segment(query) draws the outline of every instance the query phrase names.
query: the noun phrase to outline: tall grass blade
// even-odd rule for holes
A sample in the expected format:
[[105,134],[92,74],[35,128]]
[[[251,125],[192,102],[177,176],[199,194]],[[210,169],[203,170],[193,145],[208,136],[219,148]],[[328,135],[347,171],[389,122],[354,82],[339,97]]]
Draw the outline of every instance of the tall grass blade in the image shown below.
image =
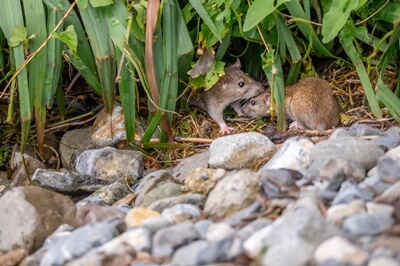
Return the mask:
[[[153,43],[153,38],[156,27],[158,15],[159,6],[160,4],[158,0],[151,0],[148,2],[148,6],[146,14],[146,34],[145,57],[145,61],[147,73],[147,77],[151,94],[151,99],[154,104],[159,105],[160,103],[160,95],[158,87],[156,71],[154,58]],[[160,126],[167,137],[169,142],[173,142],[172,133],[170,126],[164,114],[164,110],[161,110],[158,105],[157,108],[156,115],[162,113],[160,122]],[[142,139],[142,141],[146,141],[146,139]]]
[[[73,25],[75,31],[78,38],[78,46],[77,55],[73,56],[79,57],[81,61],[83,61],[85,66],[93,73],[96,73],[96,64],[94,58],[92,49],[91,49],[85,29],[84,29],[80,19],[74,10],[65,18],[65,27],[70,26],[68,25]],[[68,0],[43,0],[49,8],[53,8],[53,7],[57,8],[57,12],[58,12],[64,15],[71,6]]]
[[3,47],[3,45],[5,42],[5,37],[3,32],[0,26],[0,73],[2,73],[2,76],[0,78],[0,84],[2,83],[4,74],[5,64],[4,57],[4,53],[5,47]]
[[377,100],[366,70],[363,63],[358,54],[356,48],[353,43],[354,37],[354,24],[347,23],[339,35],[339,40],[343,48],[346,53],[350,58],[356,68],[358,74],[362,83],[364,91],[372,112],[376,118],[381,118],[382,116]]
[[[0,26],[9,43],[10,49],[10,53],[12,56],[12,61],[14,65],[11,68],[15,70],[22,66],[25,60],[25,53],[22,41],[17,44],[10,45],[10,39],[17,29],[24,27],[24,24],[21,5],[20,1],[10,0],[4,0],[0,2]],[[20,106],[21,132],[21,152],[23,152],[30,128],[32,113],[32,106],[30,100],[28,82],[28,76],[26,68],[23,68],[17,77]]]
[[[274,61],[272,65],[267,65],[263,68],[269,82],[271,90],[271,100],[272,98],[271,105],[271,114],[273,114],[274,110],[278,110],[277,127],[278,131],[284,131],[286,128],[286,121],[284,91],[284,84],[282,67],[281,62],[279,56],[276,56]],[[274,101],[276,102],[277,108],[274,107]]]
[[[105,9],[110,36],[116,48],[117,64],[119,67],[118,87],[123,109],[125,129],[126,131],[128,141],[133,141],[135,136],[136,104],[136,95],[137,85],[135,79],[135,69],[132,62],[126,60],[124,48],[124,44],[129,45],[130,42],[131,47],[133,47],[144,55],[144,50],[136,46],[140,45],[143,49],[143,44],[139,43],[133,36],[130,36],[130,32],[132,21],[132,16],[129,15],[125,6],[122,2],[117,2]],[[125,20],[128,16],[128,22]]]
[[[50,95],[44,95],[44,91],[47,59],[47,45],[38,53],[35,56],[28,65],[29,83],[30,96],[34,103],[34,108],[36,127],[37,141],[40,154],[44,154],[44,132],[46,120],[46,107],[43,103],[45,99],[50,98]],[[31,53],[38,50],[47,37],[46,13],[43,4],[42,0],[25,0],[23,2],[26,26],[28,34],[28,36],[36,36],[30,39],[29,43],[30,51]]]
[[[43,105],[47,105],[47,108],[51,108],[53,104],[54,99],[59,81],[61,73],[62,65],[62,41],[56,38],[49,39],[47,46],[47,62],[44,86],[44,101]],[[48,32],[52,32],[58,22],[62,17],[61,13],[56,10],[58,9],[54,8],[48,8],[47,22],[47,26]],[[62,27],[59,27],[56,32],[62,32]]]
[[116,66],[114,48],[110,38],[105,14],[104,9],[107,7],[100,7],[94,8],[89,1],[86,5],[82,5],[78,1],[78,6],[83,23],[93,52],[102,89],[102,96],[106,106],[107,112],[111,113],[114,105],[115,97],[115,88]]
[[164,70],[160,94],[160,104],[161,108],[172,112],[167,114],[168,120],[170,121],[172,117],[172,113],[175,109],[176,102],[178,91],[178,56],[176,48],[178,44],[178,37],[176,23],[177,25],[177,17],[175,4],[178,4],[173,0],[164,0],[163,11],[163,25],[162,23],[163,30],[163,49],[159,54],[163,55],[164,60]]
[[382,102],[388,109],[388,110],[398,123],[400,123],[400,99],[385,85],[380,77],[379,76],[377,85],[378,87],[377,96],[378,100]]

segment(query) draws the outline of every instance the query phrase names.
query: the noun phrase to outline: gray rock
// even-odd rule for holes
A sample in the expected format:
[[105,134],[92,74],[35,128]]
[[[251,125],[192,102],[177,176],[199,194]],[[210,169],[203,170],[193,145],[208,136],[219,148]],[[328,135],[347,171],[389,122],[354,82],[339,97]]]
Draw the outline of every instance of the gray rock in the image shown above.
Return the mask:
[[71,260],[80,257],[92,249],[101,245],[109,241],[116,236],[119,235],[122,230],[123,221],[118,219],[112,219],[114,220],[107,219],[107,220],[100,222],[88,224],[75,230],[61,241],[54,242],[48,249],[41,261],[40,266],[51,266],[64,265]]
[[[166,182],[159,183],[156,187],[145,194],[141,202],[139,204],[136,200],[135,205],[137,207],[149,207],[151,204],[156,202],[160,200],[172,197],[176,197],[182,195],[181,189],[181,185],[175,183],[170,181],[164,181]],[[158,208],[157,211],[159,211]]]
[[214,223],[212,221],[207,219],[197,221],[194,225],[195,227],[199,233],[201,237],[201,238],[205,239],[206,237],[207,232],[208,228]]
[[400,181],[400,146],[389,151],[383,156],[379,159],[377,166],[378,175],[384,182],[393,183]]
[[201,194],[184,194],[174,197],[170,197],[158,200],[150,204],[149,208],[157,211],[161,212],[165,209],[170,208],[178,204],[190,204],[196,206],[200,208],[203,208],[205,204],[207,197]]
[[75,176],[71,175],[68,171],[58,171],[50,169],[47,170],[43,169],[37,169],[34,173],[32,177],[32,181],[38,186],[51,190],[62,193],[67,194],[73,194],[78,192],[78,185],[79,179]]
[[253,233],[271,224],[272,222],[271,220],[262,218],[259,218],[240,229],[233,237],[232,244],[228,253],[228,259],[230,260],[245,253],[245,251],[243,247],[243,242],[249,238]]
[[95,147],[91,140],[92,128],[88,127],[83,129],[76,129],[67,131],[63,136],[60,142],[59,150],[63,167],[69,170],[70,166],[71,156],[75,153],[81,152],[85,150],[94,148]]
[[199,251],[198,260],[198,264],[196,265],[210,265],[214,263],[225,262],[228,260],[228,253],[231,247],[233,241],[232,237],[228,237],[216,241],[210,242],[209,243],[205,248]]
[[[230,247],[232,240],[231,238],[224,239],[212,242],[207,242],[203,240],[199,240],[191,243],[178,249],[175,253],[172,259],[173,265],[185,265],[183,266],[192,265],[224,265],[217,263],[227,261],[227,253]],[[187,256],[188,253],[191,256]]]
[[258,174],[247,169],[241,169],[243,170],[233,171],[225,175],[225,177],[219,181],[214,189],[210,193],[205,204],[204,211],[208,213],[213,220],[216,220],[230,216],[234,214],[238,211],[250,205],[255,199],[256,194],[260,191],[260,183]]
[[350,136],[348,132],[348,131],[343,128],[339,127],[340,128],[336,128],[332,133],[329,138],[329,139],[333,139],[341,137],[348,137]]
[[370,197],[375,197],[381,194],[392,185],[389,183],[384,182],[377,176],[372,176],[367,178],[363,181],[363,182],[359,184],[359,188],[362,193],[368,193],[372,196]]
[[341,138],[330,139],[316,143],[310,151],[310,158],[313,163],[323,162],[327,158],[340,158],[346,161],[351,161],[356,163],[368,170],[375,166],[377,164],[378,160],[385,153],[377,145],[372,142],[366,140],[349,137],[339,137]]
[[65,266],[70,266],[93,265],[128,265],[136,256],[136,252],[134,248],[125,241],[117,237],[113,239],[98,247],[92,249],[80,257],[72,260],[66,263]]
[[314,145],[313,142],[306,138],[298,137],[294,137],[285,141],[281,147],[278,151],[260,170],[261,171],[268,169],[279,169],[283,168],[288,169],[295,170],[303,173],[310,164],[309,152]]
[[210,157],[210,153],[207,149],[207,151],[188,157],[184,159],[177,165],[173,168],[172,173],[172,174],[174,178],[177,183],[183,183],[189,174],[194,170],[198,168],[199,168],[203,169],[208,167],[208,162]]
[[[171,261],[173,265],[180,266],[196,265],[200,265],[199,261],[201,256],[204,254],[200,251],[202,251],[208,247],[209,243],[205,240],[201,239],[192,242],[189,244],[179,248],[174,254]],[[187,255],[190,254],[190,256]]]
[[96,182],[103,184],[110,184],[121,178],[123,178],[131,182],[135,182],[142,174],[144,166],[144,161],[143,156],[140,152],[131,150],[120,150],[110,147],[104,147],[106,148],[98,149],[86,150],[71,159],[71,166],[73,174],[79,175],[83,178],[94,178]]
[[179,223],[184,221],[197,219],[200,215],[201,214],[200,210],[197,206],[190,204],[185,203],[181,204],[178,204],[170,208],[166,209],[163,210],[161,214],[162,217],[171,223]]
[[185,180],[184,179],[184,184],[181,191],[185,192],[200,193],[206,195],[213,189],[218,181],[225,175],[226,171],[223,169],[199,168],[198,168],[189,173],[189,174]]
[[353,215],[366,212],[366,209],[365,204],[363,200],[357,199],[358,200],[353,200],[347,203],[340,204],[334,205],[328,208],[326,215],[327,216],[327,220],[334,222],[337,226],[341,226],[344,219]]
[[400,200],[400,181],[398,182],[397,182],[388,188],[380,195],[375,198],[375,201],[378,202],[390,204],[392,204]]
[[46,239],[42,247],[37,250],[33,253],[25,258],[21,263],[20,266],[31,266],[40,265],[40,262],[47,251],[49,247],[50,247],[55,243],[64,241],[73,231],[74,229],[75,228],[66,224],[62,224],[49,236]]
[[108,185],[104,186],[92,194],[91,195],[91,196],[99,199],[106,203],[106,204],[111,205],[113,204],[127,195],[131,192],[123,180],[117,180],[117,181]]
[[117,208],[115,207],[98,205],[96,204],[87,204],[82,206],[78,209],[78,210],[76,214],[76,222],[78,227],[88,224],[88,223],[99,222],[111,217],[116,217],[122,220],[125,218],[125,213],[124,213]]
[[150,252],[151,250],[152,241],[150,231],[145,228],[138,227],[140,228],[133,228],[126,231],[121,234],[105,244],[107,245],[116,246],[118,247],[122,245],[128,245],[132,247],[136,252]]
[[313,179],[320,178],[330,180],[336,180],[339,176],[343,176],[344,180],[353,180],[357,182],[361,182],[366,176],[366,169],[358,163],[351,161],[349,161],[339,157],[340,158],[327,158],[323,160],[317,160],[312,164],[307,172],[306,176]]
[[60,194],[37,187],[17,187],[5,193],[0,199],[0,235],[0,250],[9,251],[21,247],[25,249],[31,253],[40,247],[48,236],[56,230],[58,226],[64,223],[75,225],[76,208],[73,202],[68,198]]
[[386,215],[382,215],[382,213],[372,213],[374,214],[366,213],[360,213],[346,218],[343,222],[343,231],[354,237],[367,236],[373,236],[383,232],[387,229],[393,224],[393,220],[391,216]]
[[[112,146],[127,140],[125,128],[123,110],[121,106],[115,105],[111,115],[108,114],[104,108],[99,112],[93,126],[93,133],[91,137],[92,142],[98,147]],[[136,129],[135,140],[140,140],[139,135],[143,135],[143,131],[140,125],[140,120],[137,120],[135,124],[136,124]]]
[[89,197],[84,198],[76,203],[76,206],[79,208],[83,206],[88,204],[92,204],[104,206],[108,206],[104,201],[96,197],[91,196],[87,196]]
[[396,126],[392,126],[385,131],[386,136],[393,137],[400,137],[400,127]]
[[258,201],[254,201],[253,203],[246,207],[240,210],[233,215],[224,220],[224,222],[230,225],[232,225],[234,226],[241,223],[241,222],[253,214],[259,211],[261,207],[259,202]]
[[389,150],[394,148],[400,145],[400,137],[389,137],[381,136],[383,137],[373,138],[371,141],[377,145],[381,148],[385,150]]
[[377,128],[375,128],[365,124],[361,124],[355,123],[351,125],[348,131],[350,136],[358,137],[367,136],[377,136],[375,135],[381,136],[385,135],[385,132],[382,131]]
[[[25,161],[27,168],[25,168],[25,165],[21,163],[18,166],[14,171],[10,179],[11,181],[10,187],[25,186],[29,185],[30,181],[29,177],[34,173],[38,169],[47,169],[47,167],[39,160],[33,157],[27,156],[26,157]],[[8,180],[7,175],[6,173],[6,180]],[[27,171],[30,175],[28,177]]]
[[314,253],[313,258],[317,265],[349,265],[360,266],[365,265],[368,259],[368,254],[360,248],[349,242],[346,238],[339,236],[334,236],[323,241],[317,248]]
[[270,247],[267,252],[262,255],[260,259],[262,265],[288,265],[297,266],[310,265],[311,256],[314,249],[314,246],[299,236],[295,234],[291,238],[284,241],[278,243]]
[[243,244],[246,254],[253,258],[257,258],[262,260],[262,265],[303,265],[311,259],[313,249],[325,238],[335,235],[340,231],[331,222],[327,221],[321,213],[316,200],[312,196],[307,196],[298,200],[292,207],[288,209],[277,219],[271,224],[252,234]]
[[153,238],[153,243],[152,256],[171,256],[175,250],[179,247],[197,239],[201,237],[198,232],[192,223],[188,222],[184,222],[175,225],[158,230],[155,234]]
[[161,229],[168,227],[172,225],[170,222],[165,219],[161,217],[157,218],[150,218],[143,221],[142,226],[144,228],[150,231],[151,234],[153,234]]
[[264,189],[264,192],[268,198],[275,198],[279,196],[284,195],[289,191],[296,187],[296,180],[303,176],[298,172],[293,170],[283,169],[269,169],[263,168],[258,171],[261,177],[262,185]]
[[261,162],[266,160],[272,153],[275,149],[275,145],[265,136],[259,133],[253,132],[243,133],[220,137],[213,141],[210,146],[210,154],[209,165],[214,168],[222,168],[228,170],[246,168],[255,169]]
[[140,181],[139,185],[136,187],[135,192],[136,193],[135,206],[142,206],[143,201],[147,193],[158,186],[158,184],[163,183],[166,181],[173,181],[174,180],[171,174],[165,170],[157,170],[159,171],[154,171],[144,176]]
[[354,182],[348,181],[344,181],[346,182],[343,182],[338,193],[334,199],[332,203],[332,205],[347,203],[353,200],[357,199],[361,199],[365,201],[369,201],[373,199],[371,197],[370,195],[366,193],[364,194]]

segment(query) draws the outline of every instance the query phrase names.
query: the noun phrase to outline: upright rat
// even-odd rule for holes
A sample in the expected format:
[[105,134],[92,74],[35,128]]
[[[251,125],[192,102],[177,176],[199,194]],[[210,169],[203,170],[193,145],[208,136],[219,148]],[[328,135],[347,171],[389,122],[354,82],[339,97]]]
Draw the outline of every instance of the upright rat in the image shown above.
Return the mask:
[[[332,90],[328,82],[320,78],[314,77],[306,77],[294,84],[285,88],[285,107],[286,115],[297,123],[298,126],[303,128],[323,130],[338,126],[340,122],[339,109],[338,104],[333,95]],[[270,92],[267,91],[247,101],[242,107],[240,111],[242,116],[255,117],[265,116],[270,107]]]
[[229,127],[228,127],[223,118],[223,110],[231,104],[240,100],[246,100],[256,96],[266,90],[260,83],[256,81],[247,74],[240,70],[241,66],[240,60],[237,60],[235,64],[229,66],[224,69],[225,73],[213,87],[202,93],[190,97],[189,102],[191,105],[196,106],[207,112],[207,114],[220,126],[220,131],[224,134],[228,134],[234,129]]

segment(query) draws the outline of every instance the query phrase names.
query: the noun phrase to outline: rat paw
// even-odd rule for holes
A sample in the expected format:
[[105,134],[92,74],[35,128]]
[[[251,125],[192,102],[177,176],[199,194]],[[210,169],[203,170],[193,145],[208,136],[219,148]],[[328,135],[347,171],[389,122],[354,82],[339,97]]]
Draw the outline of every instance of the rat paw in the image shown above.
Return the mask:
[[290,130],[292,128],[306,129],[305,128],[305,126],[301,123],[297,121],[295,121],[293,122],[289,125]]
[[224,135],[229,134],[235,129],[230,127],[225,126],[223,127],[221,127],[220,132]]

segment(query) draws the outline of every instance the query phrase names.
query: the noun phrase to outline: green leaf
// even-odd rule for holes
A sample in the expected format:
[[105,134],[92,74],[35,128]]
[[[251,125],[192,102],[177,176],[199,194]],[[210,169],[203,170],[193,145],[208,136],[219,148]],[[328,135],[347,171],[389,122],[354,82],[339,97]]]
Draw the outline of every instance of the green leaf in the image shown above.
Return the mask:
[[93,7],[102,7],[114,4],[114,1],[112,0],[90,0],[90,4],[91,3]]
[[59,39],[67,45],[71,54],[75,55],[77,51],[78,40],[77,35],[74,29],[74,27],[73,25],[69,25],[65,31],[58,33],[55,32],[51,35],[55,38],[57,38]]
[[199,0],[189,0],[190,4],[191,4],[198,14],[203,20],[210,29],[211,31],[219,41],[220,42],[222,42],[219,32],[216,27],[209,15]]
[[376,18],[380,19],[387,22],[392,23],[396,20],[399,19],[400,9],[400,3],[395,1],[387,4],[387,6],[377,14]]
[[367,0],[358,0],[358,5],[356,9],[357,10],[363,7],[367,2]]
[[89,0],[77,0],[77,4],[80,9],[85,9],[87,7]]
[[354,1],[355,0],[348,0],[344,1],[333,1],[328,12],[327,12],[323,18],[323,24],[321,32],[323,36],[322,42],[327,43],[331,41],[336,37],[337,37],[339,32],[343,27],[346,23],[350,15],[350,13],[358,7],[358,0]]
[[244,23],[243,27],[243,31],[248,31],[255,27],[257,24],[261,22],[264,18],[270,14],[275,10],[282,4],[286,2],[289,2],[291,0],[281,0],[273,1],[259,0],[255,0],[248,10]]
[[12,33],[8,43],[10,47],[15,47],[24,42],[27,38],[27,30],[26,28],[21,26],[22,27],[16,27]]

